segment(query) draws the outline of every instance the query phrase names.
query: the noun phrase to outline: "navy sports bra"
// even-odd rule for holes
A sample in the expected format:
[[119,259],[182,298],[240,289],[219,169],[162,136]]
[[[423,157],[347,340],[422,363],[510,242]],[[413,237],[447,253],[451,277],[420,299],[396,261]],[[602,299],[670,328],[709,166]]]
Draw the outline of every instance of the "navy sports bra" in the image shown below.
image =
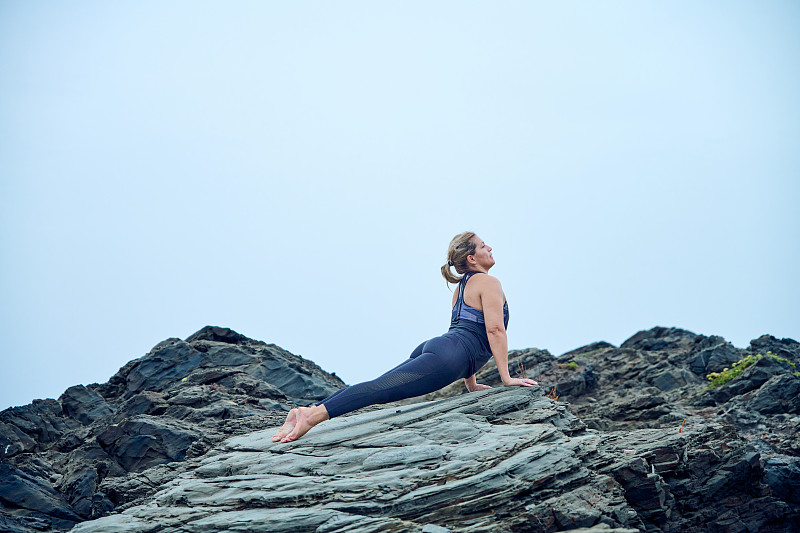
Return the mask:
[[[459,290],[456,302],[452,310],[450,328],[445,335],[457,337],[470,357],[470,365],[467,371],[468,375],[472,375],[485,364],[492,355],[484,318],[483,312],[468,305],[464,302],[464,289],[469,278],[479,272],[471,271],[463,275],[459,283]],[[507,329],[509,316],[507,302],[503,305],[504,325]]]
[[[467,282],[472,275],[480,273],[475,271],[470,271],[463,276],[459,283],[459,291],[456,303],[453,308],[451,319],[451,327],[456,325],[461,320],[468,320],[482,325],[486,324],[483,311],[472,307],[464,302],[464,290]],[[508,305],[506,300],[503,306],[503,316],[505,329],[507,329],[509,317]]]

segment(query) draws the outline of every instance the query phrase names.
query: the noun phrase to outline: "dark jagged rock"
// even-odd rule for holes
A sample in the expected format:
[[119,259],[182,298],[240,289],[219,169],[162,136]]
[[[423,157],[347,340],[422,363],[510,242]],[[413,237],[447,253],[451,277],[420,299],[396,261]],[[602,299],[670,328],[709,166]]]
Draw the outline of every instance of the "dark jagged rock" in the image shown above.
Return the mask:
[[186,339],[186,342],[192,344],[202,340],[238,345],[244,345],[253,343],[257,343],[260,341],[254,341],[228,328],[212,326],[206,326]]
[[160,418],[147,415],[138,415],[110,427],[97,436],[97,441],[109,455],[113,458],[128,472],[140,472],[149,467],[165,463],[183,460],[189,447],[200,438],[200,429],[185,422],[177,423],[167,418]]
[[750,395],[744,396],[742,399],[748,409],[764,414],[800,414],[800,379],[787,373],[785,373],[771,378],[761,387]]
[[113,410],[99,394],[95,391],[87,388],[82,385],[76,385],[66,390],[58,400],[62,407],[64,414],[68,417],[74,418],[83,424],[87,425],[98,420],[106,419],[112,415]]
[[771,335],[764,335],[751,341],[747,351],[754,354],[771,352],[777,356],[787,358],[793,361],[800,359],[800,342],[795,340],[786,338],[782,339],[778,339]]
[[725,342],[723,338],[714,336],[710,337],[693,351],[690,357],[689,369],[696,374],[704,376],[711,372],[718,372],[728,367],[742,358],[741,352],[734,347],[730,343]]
[[0,503],[7,522],[15,523],[8,519],[14,515],[10,511],[18,509],[22,511],[16,514],[25,522],[27,517],[49,517],[49,521],[54,527],[69,528],[82,519],[75,514],[59,492],[55,490],[47,480],[37,475],[31,475],[3,461],[0,465]]
[[622,343],[621,348],[649,351],[660,351],[667,350],[684,349],[693,345],[699,336],[689,331],[677,328],[656,327],[649,330],[639,332]]
[[175,464],[202,454],[228,436],[264,427],[282,418],[293,404],[304,405],[325,397],[345,384],[316,365],[276,346],[254,341],[226,328],[205,327],[186,340],[168,339],[158,344],[145,356],[128,363],[106,383],[71,387],[57,400],[36,400],[30,405],[8,409],[0,413],[0,464],[6,469],[0,491],[2,514],[1,530],[16,531],[66,530],[78,521],[101,516],[146,494],[157,487],[139,483],[135,489],[124,481],[128,476],[142,473],[145,477],[165,463]]
[[114,506],[99,489],[100,482],[104,478],[111,476],[123,476],[128,473],[116,463],[97,443],[89,445],[85,445],[71,453],[54,457],[53,470],[64,473],[53,486],[66,498],[74,512],[85,519],[102,516],[112,510]]
[[119,423],[126,418],[142,414],[146,414],[156,416],[164,414],[169,407],[169,405],[164,394],[160,392],[150,391],[143,391],[124,401],[116,412],[114,418],[115,423]]
[[800,486],[797,482],[800,478],[800,462],[788,460],[784,458],[768,458],[765,462],[765,482],[769,485],[772,495],[784,501],[796,504],[800,504]]
[[[57,400],[41,400],[0,413],[0,531],[63,531],[78,523],[76,531],[321,531],[581,531],[585,532],[794,531],[800,527],[800,404],[800,343],[764,335],[742,350],[719,337],[699,335],[679,328],[655,328],[637,333],[619,347],[600,341],[554,357],[545,350],[531,349],[509,352],[511,375],[528,375],[543,384],[540,389],[502,388],[467,394],[460,381],[426,397],[372,407],[324,424],[296,443],[275,446],[269,439],[291,406],[311,404],[345,385],[312,362],[228,329],[208,326],[185,340],[167,338],[144,357],[128,362],[107,383],[71,387]],[[754,353],[764,356],[724,386],[708,389],[707,377]],[[478,374],[478,382],[496,386],[500,381],[495,365],[489,363]]]
[[82,425],[79,421],[65,416],[60,403],[52,399],[35,400],[29,405],[10,408],[0,413],[0,421],[3,430],[0,434],[0,446],[2,450],[0,457],[7,457],[22,452],[41,451],[58,440],[63,435],[77,429]]
[[576,357],[586,356],[609,349],[615,348],[615,346],[605,341],[599,341],[567,352],[560,357],[564,359],[572,359]]
[[189,344],[179,339],[174,339],[160,344],[146,356],[142,358],[127,372],[126,379],[127,383],[126,390],[122,396],[123,400],[143,390],[163,391],[189,374],[199,366],[205,357],[204,353],[197,350]]

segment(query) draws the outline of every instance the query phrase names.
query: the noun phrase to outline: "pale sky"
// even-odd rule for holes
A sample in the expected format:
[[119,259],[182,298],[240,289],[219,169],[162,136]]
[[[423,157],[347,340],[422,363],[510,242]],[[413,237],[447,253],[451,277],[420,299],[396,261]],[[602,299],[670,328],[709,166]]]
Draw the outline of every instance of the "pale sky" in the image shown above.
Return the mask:
[[371,379],[402,361],[419,342],[447,331],[452,296],[439,272],[451,236],[472,229],[494,248],[495,268],[510,304],[509,347],[548,349],[555,355],[601,339],[617,345],[638,331],[660,325],[723,336],[740,348],[763,333],[800,340],[800,5],[796,2],[488,2],[0,1],[0,332],[1,338],[0,409],[58,395],[71,385],[106,381],[123,365],[168,337],[184,338],[206,325],[224,326],[306,357],[350,383]]

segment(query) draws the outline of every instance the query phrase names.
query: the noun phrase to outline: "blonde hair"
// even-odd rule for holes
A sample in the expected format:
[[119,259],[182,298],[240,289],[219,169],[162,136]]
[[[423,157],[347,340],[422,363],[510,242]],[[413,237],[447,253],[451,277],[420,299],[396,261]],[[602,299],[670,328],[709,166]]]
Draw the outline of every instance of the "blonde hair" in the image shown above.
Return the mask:
[[463,276],[457,276],[452,273],[451,267],[454,267],[457,273],[462,275],[468,271],[467,255],[475,255],[476,245],[471,239],[477,235],[473,232],[464,232],[455,236],[450,242],[447,253],[447,261],[441,268],[441,272],[449,286],[450,283],[457,284]]

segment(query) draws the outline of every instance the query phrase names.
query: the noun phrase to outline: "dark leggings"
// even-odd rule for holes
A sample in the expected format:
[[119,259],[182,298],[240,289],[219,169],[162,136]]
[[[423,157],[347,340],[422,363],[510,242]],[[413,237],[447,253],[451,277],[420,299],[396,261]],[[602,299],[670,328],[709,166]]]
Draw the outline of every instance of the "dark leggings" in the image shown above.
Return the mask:
[[467,378],[471,365],[471,359],[467,351],[456,337],[451,335],[443,335],[422,343],[411,353],[410,358],[376,379],[343,388],[319,403],[325,405],[330,417],[336,417],[369,405],[391,402],[430,393],[440,389],[460,378]]

